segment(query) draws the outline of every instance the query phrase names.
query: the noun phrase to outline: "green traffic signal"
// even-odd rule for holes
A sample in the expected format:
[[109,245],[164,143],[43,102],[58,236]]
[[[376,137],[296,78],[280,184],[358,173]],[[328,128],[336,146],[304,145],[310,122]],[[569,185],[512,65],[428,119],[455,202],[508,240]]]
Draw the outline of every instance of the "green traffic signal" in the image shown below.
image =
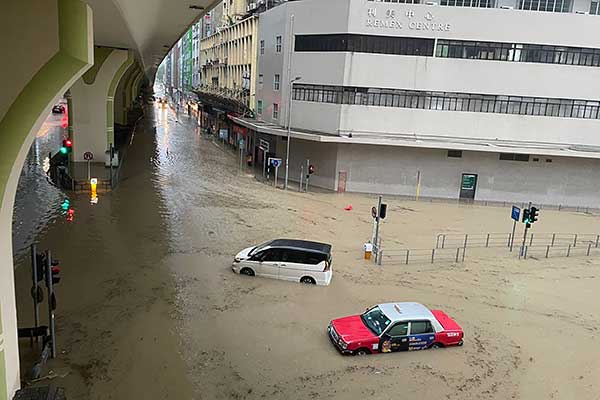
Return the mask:
[[63,154],[67,154],[68,150],[66,147],[62,146],[61,148],[60,146],[60,153]]

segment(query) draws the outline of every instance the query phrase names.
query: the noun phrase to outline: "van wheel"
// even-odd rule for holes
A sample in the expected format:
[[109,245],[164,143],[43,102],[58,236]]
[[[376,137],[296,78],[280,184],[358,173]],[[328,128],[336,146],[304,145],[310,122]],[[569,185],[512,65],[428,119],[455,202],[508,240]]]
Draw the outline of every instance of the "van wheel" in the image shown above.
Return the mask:
[[362,356],[370,354],[370,351],[368,349],[364,348],[360,348],[354,352],[354,355],[358,356]]
[[255,276],[255,272],[250,268],[244,267],[246,268],[242,268],[242,271],[241,269],[240,274],[246,275],[249,276]]
[[306,284],[316,284],[316,281],[311,277],[305,276],[300,279],[300,282]]
[[431,346],[432,349],[439,349],[445,347],[440,343],[436,343],[438,342],[434,343]]

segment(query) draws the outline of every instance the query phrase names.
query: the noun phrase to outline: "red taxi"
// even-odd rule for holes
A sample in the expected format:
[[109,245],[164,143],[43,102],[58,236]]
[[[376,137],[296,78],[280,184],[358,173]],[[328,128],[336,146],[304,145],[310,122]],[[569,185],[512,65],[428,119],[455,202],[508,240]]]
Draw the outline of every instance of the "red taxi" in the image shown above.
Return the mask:
[[462,328],[450,317],[441,310],[430,310],[422,304],[412,302],[382,303],[369,309],[364,314],[344,317],[332,320],[328,327],[328,336],[339,351],[345,354],[362,355],[373,353],[385,353],[399,351],[406,351],[445,347],[454,345],[462,346],[464,334]]

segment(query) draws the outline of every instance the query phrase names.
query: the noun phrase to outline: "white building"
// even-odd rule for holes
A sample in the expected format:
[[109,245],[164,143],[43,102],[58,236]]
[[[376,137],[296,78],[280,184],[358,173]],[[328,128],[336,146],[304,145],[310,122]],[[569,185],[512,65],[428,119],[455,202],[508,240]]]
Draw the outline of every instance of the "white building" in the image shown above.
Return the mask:
[[[361,0],[305,0],[285,3],[260,15],[257,97],[258,121],[235,118],[236,122],[257,132],[255,144],[262,140],[270,143],[270,151],[284,158],[290,78],[301,77],[294,85],[290,177],[297,179],[301,167],[309,158],[316,169],[310,183],[329,189],[414,196],[420,190],[420,196],[508,201],[530,201],[541,204],[600,206],[600,17],[587,14],[598,12],[598,3],[587,0],[488,0],[436,0],[429,5]],[[261,162],[262,150],[255,149],[256,162]],[[290,56],[291,36],[295,46]],[[293,14],[293,33],[289,30]]]

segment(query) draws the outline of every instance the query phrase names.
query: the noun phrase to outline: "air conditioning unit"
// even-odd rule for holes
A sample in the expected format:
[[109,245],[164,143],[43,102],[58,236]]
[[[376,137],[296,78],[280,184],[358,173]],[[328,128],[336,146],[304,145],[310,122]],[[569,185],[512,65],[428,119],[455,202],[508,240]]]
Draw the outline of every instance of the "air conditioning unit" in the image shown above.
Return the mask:
[[514,9],[514,7],[512,6],[502,6],[499,8],[504,9]]
[[580,14],[587,15],[590,13],[585,11],[580,11],[579,10],[575,11],[576,14]]
[[439,4],[438,3],[433,1],[428,1],[424,3],[426,4],[425,5],[435,6]]

